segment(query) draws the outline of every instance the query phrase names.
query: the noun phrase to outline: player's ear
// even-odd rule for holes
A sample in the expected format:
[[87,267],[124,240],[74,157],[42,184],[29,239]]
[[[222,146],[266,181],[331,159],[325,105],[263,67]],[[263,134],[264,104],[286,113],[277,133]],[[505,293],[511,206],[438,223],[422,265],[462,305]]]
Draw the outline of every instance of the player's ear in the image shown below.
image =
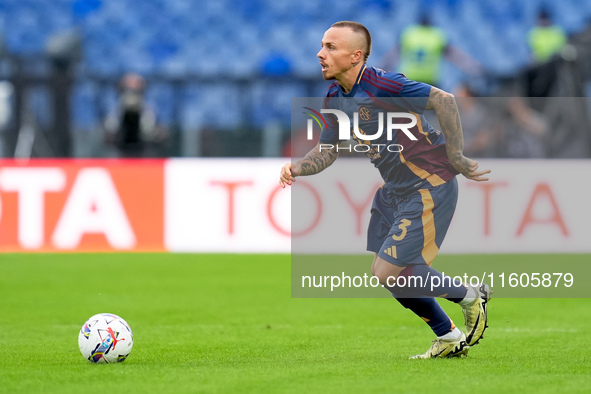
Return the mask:
[[359,50],[357,50],[352,53],[352,64],[356,64],[362,61],[363,59],[363,51]]

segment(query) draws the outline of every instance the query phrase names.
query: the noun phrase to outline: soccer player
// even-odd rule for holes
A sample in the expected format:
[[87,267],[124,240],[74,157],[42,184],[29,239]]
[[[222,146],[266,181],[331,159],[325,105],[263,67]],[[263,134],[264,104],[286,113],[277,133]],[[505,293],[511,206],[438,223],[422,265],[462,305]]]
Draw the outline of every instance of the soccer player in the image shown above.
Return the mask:
[[[457,106],[453,95],[424,83],[409,80],[404,75],[392,73],[368,66],[366,62],[371,50],[371,36],[366,27],[356,22],[342,21],[334,24],[325,32],[318,56],[324,80],[337,80],[328,88],[325,103],[331,109],[331,99],[338,106],[339,98],[355,97],[365,101],[396,100],[405,103],[407,111],[416,115],[420,121],[408,130],[416,140],[406,138],[402,153],[388,147],[395,141],[385,141],[385,132],[377,141],[371,141],[370,159],[380,172],[385,183],[375,194],[368,232],[368,250],[375,253],[372,272],[400,303],[420,317],[430,326],[437,338],[426,352],[413,358],[442,358],[466,356],[470,346],[477,344],[487,326],[487,303],[490,297],[490,290],[486,284],[475,287],[453,281],[431,267],[452,218],[457,200],[457,183],[455,176],[459,173],[472,181],[486,181],[489,170],[480,170],[477,162],[464,156],[462,131]],[[317,174],[332,164],[337,158],[339,142],[335,121],[331,127],[325,128],[321,133],[318,145],[297,162],[284,164],[280,174],[280,186],[291,185],[297,177]],[[434,297],[442,297],[460,305],[465,318],[466,334],[460,331],[442,309]],[[430,126],[422,115],[423,110],[434,110],[440,123],[443,134]],[[436,277],[440,280],[440,285],[433,289],[425,284]],[[402,286],[402,276],[410,284],[410,277],[415,279],[415,286]],[[424,281],[424,286],[416,285],[417,278]]]

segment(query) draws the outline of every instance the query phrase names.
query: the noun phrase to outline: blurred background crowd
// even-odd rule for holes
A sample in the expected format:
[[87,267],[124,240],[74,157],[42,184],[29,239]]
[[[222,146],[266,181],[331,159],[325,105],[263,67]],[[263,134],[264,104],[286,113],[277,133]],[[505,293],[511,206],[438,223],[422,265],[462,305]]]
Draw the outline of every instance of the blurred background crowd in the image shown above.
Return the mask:
[[373,34],[373,49],[368,63],[452,91],[458,99],[464,126],[466,154],[476,157],[542,158],[591,157],[591,127],[589,121],[591,86],[591,2],[579,0],[323,0],[202,0],[0,0],[0,157],[135,157],[290,156],[294,131],[290,129],[291,97],[321,97],[329,83],[322,80],[317,55],[324,30],[338,20],[354,20],[365,24]]

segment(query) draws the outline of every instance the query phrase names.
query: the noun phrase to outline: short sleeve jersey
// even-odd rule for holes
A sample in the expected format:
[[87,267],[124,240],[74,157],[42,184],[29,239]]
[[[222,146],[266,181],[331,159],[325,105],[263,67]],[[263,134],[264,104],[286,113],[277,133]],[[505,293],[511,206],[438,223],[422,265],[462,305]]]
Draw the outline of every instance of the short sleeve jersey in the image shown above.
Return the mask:
[[[361,151],[365,152],[380,173],[385,183],[397,194],[402,195],[422,187],[427,182],[433,186],[444,184],[458,174],[448,160],[443,133],[435,129],[428,123],[423,114],[431,89],[430,85],[410,80],[400,73],[393,73],[365,65],[361,69],[355,84],[349,93],[345,93],[339,84],[335,82],[328,88],[324,104],[326,109],[337,109],[346,113],[351,120],[351,136],[360,144],[370,145]],[[415,126],[407,128],[405,132],[396,127],[388,137],[388,112],[394,112],[414,115],[416,122]],[[339,144],[338,123],[334,115],[326,114],[328,127],[321,132],[320,144]],[[357,138],[353,132],[354,122],[353,112],[357,112],[358,129],[361,134],[371,135],[378,134],[381,122],[382,132],[378,138],[370,141]],[[392,123],[410,124],[407,119],[391,120]]]

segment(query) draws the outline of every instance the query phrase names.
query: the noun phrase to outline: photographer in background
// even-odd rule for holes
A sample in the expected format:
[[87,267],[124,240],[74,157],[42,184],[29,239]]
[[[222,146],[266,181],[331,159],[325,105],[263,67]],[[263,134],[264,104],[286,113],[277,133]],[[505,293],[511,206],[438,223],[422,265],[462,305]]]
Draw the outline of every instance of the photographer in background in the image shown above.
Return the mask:
[[144,78],[136,74],[127,74],[122,77],[119,86],[119,101],[117,110],[106,118],[104,125],[107,143],[114,145],[117,149],[120,157],[148,157],[159,156],[158,151],[165,141],[167,136],[165,128],[157,124],[156,114],[144,103],[144,96],[146,83]]

